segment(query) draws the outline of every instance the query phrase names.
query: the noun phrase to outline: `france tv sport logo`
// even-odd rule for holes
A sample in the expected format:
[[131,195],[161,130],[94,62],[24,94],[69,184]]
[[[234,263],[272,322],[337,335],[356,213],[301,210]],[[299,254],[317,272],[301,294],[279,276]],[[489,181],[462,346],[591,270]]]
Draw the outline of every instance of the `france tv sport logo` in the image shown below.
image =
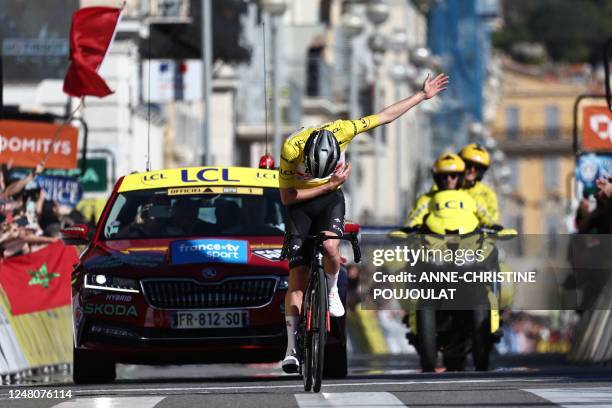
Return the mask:
[[235,240],[200,239],[194,240],[173,241],[171,245],[171,257],[172,264],[186,264],[212,262],[217,263],[235,263],[242,264],[247,263],[248,259],[247,254],[247,241]]

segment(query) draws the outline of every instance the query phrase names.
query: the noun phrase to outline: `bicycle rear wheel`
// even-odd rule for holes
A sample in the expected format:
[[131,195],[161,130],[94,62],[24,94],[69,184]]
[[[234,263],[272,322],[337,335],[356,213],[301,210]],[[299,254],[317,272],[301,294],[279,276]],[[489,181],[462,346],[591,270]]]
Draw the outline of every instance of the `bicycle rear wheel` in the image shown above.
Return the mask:
[[313,391],[318,393],[321,387],[324,365],[324,359],[327,331],[329,324],[328,298],[327,291],[327,283],[326,276],[323,269],[319,267],[318,274],[318,279],[315,279],[313,291],[312,313],[313,327],[312,344],[312,351]]

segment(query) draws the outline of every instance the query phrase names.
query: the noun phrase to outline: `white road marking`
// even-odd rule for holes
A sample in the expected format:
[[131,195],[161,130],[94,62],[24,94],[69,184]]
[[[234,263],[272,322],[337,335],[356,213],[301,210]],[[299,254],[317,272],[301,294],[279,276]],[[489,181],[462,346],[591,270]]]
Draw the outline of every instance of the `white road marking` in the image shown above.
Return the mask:
[[295,394],[296,400],[300,408],[319,408],[332,407],[355,408],[372,407],[383,408],[406,407],[399,399],[389,392],[350,392],[348,393],[323,393]]
[[129,406],[131,408],[151,408],[158,404],[162,400],[167,397],[98,397],[96,398],[78,398],[55,405],[51,408],[120,408]]
[[[209,391],[251,390],[264,389],[268,390],[277,389],[284,389],[293,388],[300,389],[304,386],[300,383],[289,385],[271,385],[249,386],[202,387],[183,387],[163,388],[159,387],[149,388],[122,388],[119,386],[115,388],[105,389],[72,389],[72,394],[84,394],[88,395],[129,392],[145,392],[159,395],[165,392],[194,391],[202,392]],[[397,385],[442,384],[495,383],[500,383],[523,382],[523,383],[552,382],[566,380],[568,378],[560,377],[551,377],[549,378],[523,379],[485,379],[463,380],[452,380],[443,378],[433,381],[392,381],[370,382],[352,382],[323,384],[322,388],[345,387],[349,387],[353,386],[357,387],[370,386]],[[9,393],[3,393],[0,397],[9,397]]]
[[576,408],[580,407],[597,408],[608,408],[612,406],[612,387],[595,387],[591,388],[561,388],[539,389],[523,389],[523,390],[548,400],[553,403],[566,408]]

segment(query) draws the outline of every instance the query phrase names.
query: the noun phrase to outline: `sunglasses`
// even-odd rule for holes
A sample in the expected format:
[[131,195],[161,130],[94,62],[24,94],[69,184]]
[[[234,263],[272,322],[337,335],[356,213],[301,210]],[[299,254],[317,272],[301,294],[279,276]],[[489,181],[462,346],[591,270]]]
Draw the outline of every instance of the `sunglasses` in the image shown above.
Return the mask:
[[466,169],[466,170],[469,169],[473,168],[477,170],[478,171],[482,171],[486,168],[485,167],[478,163],[473,162],[469,161],[465,161]]
[[458,173],[445,173],[441,175],[443,179],[456,179],[458,178],[460,174]]

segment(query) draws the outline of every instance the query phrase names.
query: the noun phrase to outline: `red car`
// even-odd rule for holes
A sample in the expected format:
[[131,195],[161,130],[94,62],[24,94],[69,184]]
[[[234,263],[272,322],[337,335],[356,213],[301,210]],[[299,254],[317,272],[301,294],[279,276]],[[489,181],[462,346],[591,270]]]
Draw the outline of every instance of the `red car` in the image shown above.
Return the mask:
[[[116,184],[96,228],[92,231],[82,224],[62,230],[63,239],[70,244],[87,246],[73,272],[72,299],[74,330],[74,358],[73,377],[76,384],[109,382],[115,379],[115,363],[143,364],[235,363],[274,362],[283,359],[286,343],[284,299],[288,283],[288,262],[278,260],[284,237],[284,209],[280,201],[277,171],[234,167],[201,167],[163,170],[125,175]],[[329,337],[326,370],[328,376],[346,376],[347,366],[344,321],[336,318]]]

